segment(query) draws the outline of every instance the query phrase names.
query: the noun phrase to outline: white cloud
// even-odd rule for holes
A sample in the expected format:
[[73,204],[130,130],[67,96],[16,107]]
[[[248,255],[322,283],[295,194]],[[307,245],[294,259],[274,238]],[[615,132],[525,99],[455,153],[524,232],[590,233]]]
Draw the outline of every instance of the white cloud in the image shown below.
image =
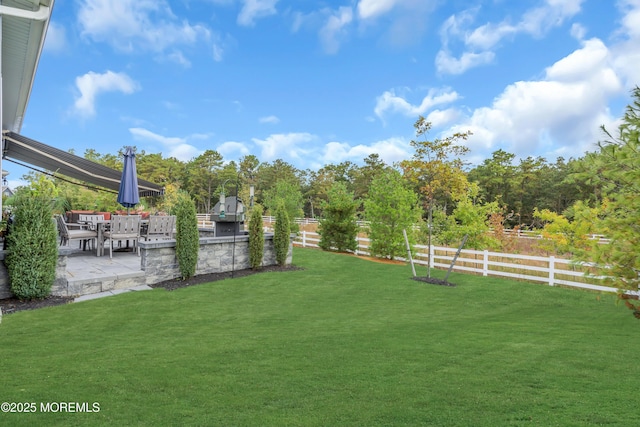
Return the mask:
[[203,152],[192,145],[188,144],[186,138],[178,137],[166,137],[155,133],[143,128],[128,128],[135,141],[146,141],[160,143],[166,150],[163,157],[174,157],[179,160],[184,161],[189,161]]
[[360,0],[357,6],[358,14],[361,19],[368,19],[375,18],[388,12],[393,9],[397,5],[403,2],[401,0]]
[[541,36],[552,28],[562,25],[566,19],[574,16],[580,12],[582,3],[586,0],[546,0],[545,5],[531,9],[524,14],[522,19],[517,26],[518,30],[535,36]]
[[444,110],[435,110],[431,112],[426,116],[426,120],[431,123],[433,127],[440,127],[445,126],[457,120],[460,116],[460,111],[455,108],[449,108]]
[[[436,58],[436,67],[438,72],[448,74],[461,74],[469,69],[489,63],[494,59],[495,54],[494,50],[503,39],[520,34],[527,34],[534,37],[542,37],[552,28],[560,26],[568,19],[580,12],[582,3],[586,0],[546,0],[543,5],[526,11],[517,23],[512,24],[508,18],[498,23],[487,23],[473,29],[471,28],[480,7],[463,11],[448,18],[441,27],[440,34],[442,42],[442,47]],[[451,41],[458,39],[463,42],[465,49],[462,53],[454,56],[451,52]],[[576,34],[580,34],[579,28],[575,28]]]
[[[191,62],[186,58],[182,52],[178,50],[175,50],[171,52],[166,54],[165,58],[171,62],[179,64],[186,68],[188,68],[191,66]],[[161,60],[163,59],[162,57]]]
[[393,46],[417,45],[429,23],[429,15],[438,5],[439,1],[417,0],[359,0],[356,6],[358,19],[361,24],[360,29],[364,31],[369,28],[380,27],[384,28],[380,38],[380,43]]
[[385,140],[376,142],[370,145],[361,145],[352,146],[346,143],[334,142],[330,142],[325,145],[324,150],[323,161],[327,164],[334,164],[349,160],[355,162],[359,162],[370,155],[375,153],[379,155],[382,160],[389,165],[407,158],[411,157],[411,150],[409,144],[401,138],[392,138]]
[[223,61],[224,57],[229,50],[236,46],[236,40],[231,36],[229,34],[223,35],[217,33],[213,33],[212,38],[212,53],[214,61],[219,62]]
[[216,43],[214,43],[212,48],[213,52],[213,57],[216,62],[221,62],[223,59],[224,49],[220,44]]
[[244,143],[233,141],[228,141],[221,144],[217,147],[217,151],[225,158],[239,158],[246,155],[250,154],[250,150],[249,150]]
[[166,137],[155,133],[143,128],[129,128],[130,133],[138,140],[145,140],[149,141],[158,142],[166,146],[171,146],[178,145],[182,144],[186,142],[186,138],[176,137]]
[[566,156],[579,156],[588,150],[593,150],[593,144],[602,138],[598,126],[614,122],[606,105],[609,99],[622,93],[623,85],[612,66],[611,56],[605,45],[598,39],[592,39],[584,42],[582,47],[547,68],[544,79],[536,81],[521,81],[511,84],[496,98],[491,106],[476,109],[466,120],[447,130],[445,134],[462,131],[471,130],[473,134],[468,141],[473,153],[487,159],[490,152],[502,148],[521,156],[540,155],[550,152]]
[[578,23],[573,23],[571,29],[570,33],[575,39],[579,40],[583,40],[586,36],[587,30],[584,26]]
[[399,113],[409,117],[416,117],[425,113],[434,106],[454,102],[460,97],[455,91],[447,90],[434,91],[432,88],[423,99],[419,105],[413,105],[404,98],[396,94],[395,90],[386,91],[377,98],[374,113],[382,120],[387,113]]
[[494,60],[495,55],[492,51],[487,51],[479,53],[469,52],[465,52],[458,58],[453,57],[449,51],[445,50],[440,50],[436,56],[435,64],[438,72],[446,74],[458,75],[462,74],[471,68],[490,63]]
[[504,22],[505,23],[496,24],[488,23],[477,28],[470,33],[466,34],[464,38],[465,45],[471,48],[484,50],[491,49],[507,36],[512,35],[518,32],[518,28]]
[[339,50],[341,41],[347,34],[346,27],[352,22],[353,14],[351,7],[341,7],[336,11],[331,13],[325,24],[320,30],[319,34],[322,46],[326,53],[333,54]]
[[110,70],[102,74],[90,72],[75,79],[76,87],[79,93],[75,100],[73,109],[76,114],[85,117],[90,117],[95,115],[95,105],[97,96],[106,92],[120,92],[126,94],[130,94],[139,89],[139,85],[125,73],[116,73]]
[[262,149],[261,154],[259,157],[262,161],[272,161],[279,158],[286,159],[294,159],[299,160],[304,158],[306,154],[312,151],[311,148],[305,147],[305,143],[311,145],[318,137],[308,133],[289,133],[287,134],[273,134],[263,140],[254,137],[252,141]]
[[64,51],[67,47],[66,32],[64,26],[59,24],[55,21],[51,21],[48,26],[44,48],[44,51],[52,53]]
[[212,133],[194,133],[189,136],[189,139],[194,140],[206,140],[210,139],[213,135]]
[[342,6],[335,10],[327,7],[312,11],[308,13],[295,12],[291,14],[293,18],[291,28],[292,34],[304,29],[311,31],[317,31],[319,41],[324,52],[328,54],[333,54],[337,52],[344,41],[348,38],[350,29],[354,19],[352,7],[346,6]]
[[243,6],[238,16],[237,21],[239,25],[246,26],[254,26],[257,19],[273,15],[277,13],[275,6],[278,0],[243,0]]
[[623,0],[618,3],[620,12],[623,17],[621,23],[619,34],[622,40],[611,48],[612,55],[614,56],[614,65],[620,76],[624,79],[625,85],[628,89],[640,84],[640,52],[640,0]]
[[630,39],[640,39],[640,0],[622,0],[618,2],[620,11],[622,12],[622,28],[625,34],[627,34]]
[[280,122],[280,120],[277,116],[273,115],[269,115],[271,116],[262,117],[259,119],[259,123],[266,124],[276,124]]
[[193,25],[185,21],[179,22],[172,12],[168,3],[164,1],[154,0],[80,0],[80,5],[78,13],[78,21],[82,35],[98,42],[106,42],[121,52],[136,53],[142,51],[149,51],[159,53],[163,53],[171,48],[173,57],[184,63],[181,59],[180,55],[176,55],[177,46],[183,45],[190,46],[201,40],[207,40],[210,36],[210,32],[205,26],[197,24]]
[[550,80],[569,82],[586,79],[593,70],[602,67],[605,63],[608,57],[609,53],[607,48],[601,40],[595,38],[584,42],[583,48],[577,50],[558,61],[546,69],[546,77]]

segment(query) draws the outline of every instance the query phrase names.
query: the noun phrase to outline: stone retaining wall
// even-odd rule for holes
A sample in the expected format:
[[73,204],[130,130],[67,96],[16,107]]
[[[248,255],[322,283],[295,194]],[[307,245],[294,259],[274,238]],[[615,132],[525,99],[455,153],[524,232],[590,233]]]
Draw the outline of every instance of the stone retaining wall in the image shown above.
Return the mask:
[[[134,279],[136,285],[141,284],[151,285],[162,281],[181,277],[175,249],[176,244],[175,240],[140,242],[140,249],[141,269],[144,273],[144,278],[130,278],[124,277],[114,280],[109,278],[109,283],[103,283],[104,279],[97,277],[84,283],[70,282],[67,278],[66,268],[68,255],[77,251],[70,248],[59,248],[59,255],[55,281],[52,287],[52,295],[68,296],[89,294],[104,291],[105,287],[109,289],[120,289],[132,284]],[[201,237],[196,271],[196,275],[235,271],[250,268],[249,261],[249,240],[248,235],[239,235],[226,237]],[[0,251],[0,299],[12,297],[7,270],[4,261],[6,251]],[[265,234],[263,266],[276,265],[275,251],[273,245],[273,234]],[[291,264],[292,260],[293,236],[292,234],[286,263]]]
[[[66,277],[66,267],[68,255],[75,252],[75,250],[70,248],[58,248],[59,254],[54,283],[52,286],[52,295],[68,295],[65,293],[63,294],[55,291],[62,287],[66,287],[67,278]],[[4,262],[6,255],[8,251],[4,250],[0,250],[0,299],[11,298],[13,295],[10,289],[10,284],[7,269]]]
[[[208,237],[200,238],[198,261],[196,267],[196,275],[235,271],[250,268],[249,261],[249,239],[247,235],[239,235],[234,237]],[[168,241],[144,242],[140,243],[141,253],[141,266],[146,278],[146,284],[150,285],[166,280],[181,277],[178,263],[175,252],[175,241],[169,239]],[[267,266],[276,264],[275,252],[273,246],[273,234],[265,234],[263,265]],[[291,240],[286,264],[291,264],[292,260],[292,240]]]

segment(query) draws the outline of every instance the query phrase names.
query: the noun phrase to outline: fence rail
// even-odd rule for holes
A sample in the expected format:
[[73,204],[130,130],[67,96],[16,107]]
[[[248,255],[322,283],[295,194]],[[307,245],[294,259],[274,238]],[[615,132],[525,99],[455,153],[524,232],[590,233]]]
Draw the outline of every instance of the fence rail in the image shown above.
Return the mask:
[[204,228],[213,228],[214,226],[213,220],[212,222],[210,218],[210,214],[198,214],[196,215],[198,223],[198,226]]
[[[605,292],[618,292],[616,288],[599,285],[597,277],[588,274],[593,272],[589,264],[577,265],[570,260],[559,258],[552,256],[546,257],[504,253],[463,249],[454,266],[454,270],[489,276],[498,276],[534,282],[546,283],[551,286],[560,285]],[[426,266],[431,259],[431,268],[449,268],[452,259],[457,249],[453,248],[435,246],[431,247],[431,257],[428,256],[429,247],[421,245],[415,245],[414,263]],[[293,242],[295,246],[317,248],[321,236],[314,232],[302,231]],[[370,255],[368,251],[370,239],[358,237],[356,255]],[[640,293],[628,291],[627,293],[636,295]],[[404,258],[399,257],[399,260],[408,261]]]
[[[517,229],[504,229],[503,232],[506,236],[514,237],[520,239],[527,239],[536,240],[543,239],[543,236],[540,230],[524,230],[516,228]],[[295,218],[294,222],[302,225],[315,224],[319,223],[319,220],[315,218]],[[606,236],[598,234],[591,234],[586,237],[592,240],[597,240],[601,243],[609,243],[609,239],[606,238]],[[263,221],[266,223],[275,223],[275,217],[271,216],[263,216]],[[358,226],[367,226],[370,221],[356,221]]]

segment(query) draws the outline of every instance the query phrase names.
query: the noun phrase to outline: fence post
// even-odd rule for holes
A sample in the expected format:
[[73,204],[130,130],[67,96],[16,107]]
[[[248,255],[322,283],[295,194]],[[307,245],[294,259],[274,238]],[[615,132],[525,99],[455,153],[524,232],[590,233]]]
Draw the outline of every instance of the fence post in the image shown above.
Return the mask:
[[303,248],[306,247],[306,231],[303,230],[302,233],[302,246]]
[[549,260],[549,286],[554,286],[555,265],[555,257],[550,255]]
[[429,250],[429,268],[432,269],[434,268],[434,256],[435,252],[434,247],[433,245],[430,245]]
[[488,276],[489,266],[488,262],[489,256],[489,252],[488,250],[484,250],[483,253],[483,276]]

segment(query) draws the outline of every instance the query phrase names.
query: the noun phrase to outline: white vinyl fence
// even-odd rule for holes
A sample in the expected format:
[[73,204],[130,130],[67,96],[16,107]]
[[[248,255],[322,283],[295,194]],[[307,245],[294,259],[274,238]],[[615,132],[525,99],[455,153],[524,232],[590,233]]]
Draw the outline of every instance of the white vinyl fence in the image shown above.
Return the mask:
[[[520,239],[538,240],[544,238],[540,230],[505,229],[502,232],[507,236],[514,237]],[[294,222],[302,225],[315,224],[319,223],[319,220],[314,218],[295,218]],[[601,243],[609,243],[609,239],[602,235],[596,234],[589,234],[588,239],[597,240]],[[271,216],[263,216],[263,222],[268,223],[275,223],[275,217]],[[367,221],[357,221],[357,225],[362,226],[366,226],[370,223]]]
[[[560,285],[606,292],[617,292],[617,289],[597,284],[598,278],[585,275],[589,272],[589,267],[585,265],[579,266],[566,259],[558,258],[553,256],[547,257],[500,253],[486,250],[482,251],[463,249],[454,266],[454,270],[478,274],[485,276],[499,276],[547,284],[551,286]],[[431,250],[431,267],[448,269],[458,248],[438,247],[433,246]],[[321,236],[313,232],[301,231],[294,241],[295,246],[317,248]],[[415,245],[416,254],[414,258],[414,263],[426,266],[429,260],[427,246]],[[370,239],[359,237],[356,255],[370,255],[367,251]],[[408,261],[400,256],[399,260]],[[637,292],[627,292],[638,295]]]

